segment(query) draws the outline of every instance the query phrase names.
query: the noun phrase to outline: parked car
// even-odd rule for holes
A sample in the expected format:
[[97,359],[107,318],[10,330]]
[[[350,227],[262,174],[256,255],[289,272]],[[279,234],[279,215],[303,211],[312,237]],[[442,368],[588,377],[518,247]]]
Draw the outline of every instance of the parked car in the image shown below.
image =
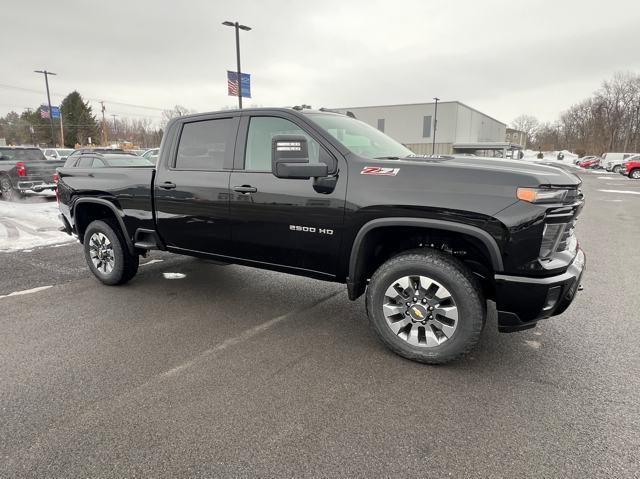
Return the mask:
[[152,148],[154,149],[149,149],[145,151],[142,155],[142,157],[148,159],[153,162],[156,163],[158,159],[159,153],[159,148]]
[[55,149],[51,148],[49,149],[42,149],[42,150],[47,160],[66,160],[69,155],[75,150],[71,149]]
[[0,192],[3,198],[10,200],[20,199],[28,190],[38,192],[50,189],[54,190],[56,186],[53,178],[56,168],[63,165],[64,161],[47,160],[41,150],[35,147],[0,147]]
[[144,158],[128,153],[111,153],[89,152],[84,152],[69,158],[64,165],[65,168],[94,168],[117,167],[147,167],[154,166],[154,163]]
[[618,173],[623,169],[622,165],[624,161],[628,158],[632,156],[637,155],[637,153],[605,153],[603,156],[603,167],[608,171],[612,171]]
[[620,169],[620,174],[628,177],[634,179],[640,179],[640,155],[635,155],[624,162],[624,169]]
[[599,158],[594,155],[590,155],[588,156],[580,157],[573,160],[573,164],[578,165],[580,162],[590,160],[595,158]]
[[420,157],[372,126],[345,115],[310,110],[248,109],[177,117],[168,123],[156,167],[95,169],[90,176],[76,168],[59,168],[58,193],[63,228],[82,242],[88,266],[97,279],[108,285],[124,284],[136,275],[140,254],[155,249],[344,283],[351,301],[366,293],[366,309],[371,325],[381,341],[400,356],[426,363],[444,363],[467,353],[478,341],[486,319],[486,299],[496,301],[498,329],[504,333],[534,327],[539,320],[563,313],[573,300],[584,272],[585,257],[575,238],[573,225],[584,204],[580,178],[562,169],[521,162],[474,157]]
[[579,166],[586,169],[594,169],[599,168],[601,163],[601,159],[597,157],[592,157],[592,158],[580,161],[577,166]]

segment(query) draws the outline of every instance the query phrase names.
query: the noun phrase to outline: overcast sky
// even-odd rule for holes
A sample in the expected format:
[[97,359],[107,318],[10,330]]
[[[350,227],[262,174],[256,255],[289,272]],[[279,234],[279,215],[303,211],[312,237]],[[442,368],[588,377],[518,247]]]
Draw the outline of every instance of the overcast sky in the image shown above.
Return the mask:
[[[245,105],[282,106],[306,103],[318,108],[425,102],[438,95],[442,100],[459,100],[507,123],[522,112],[532,114],[543,120],[554,120],[568,106],[588,96],[616,71],[640,72],[640,1],[543,0],[525,1],[463,0],[352,0],[272,0],[194,1],[142,0],[3,0],[0,27],[0,114],[46,102],[43,77],[31,71],[45,68],[59,74],[50,81],[54,104],[75,88],[87,99],[106,100],[107,114],[158,119],[162,110],[178,103],[196,111],[210,111],[237,104],[235,99],[227,96],[226,69],[235,70],[234,29],[220,25],[223,20],[238,20],[254,29],[241,34],[243,71],[252,74],[252,97]],[[125,106],[114,102],[143,105],[150,109]]]

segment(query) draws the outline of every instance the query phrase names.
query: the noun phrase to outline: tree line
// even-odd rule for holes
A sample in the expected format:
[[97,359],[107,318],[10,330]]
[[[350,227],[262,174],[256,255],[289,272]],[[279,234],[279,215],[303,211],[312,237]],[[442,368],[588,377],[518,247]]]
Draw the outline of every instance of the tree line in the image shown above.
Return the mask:
[[532,115],[522,115],[512,121],[512,126],[526,133],[529,147],[546,151],[567,149],[582,155],[588,154],[601,155],[606,152],[640,152],[640,74],[618,72],[609,80],[604,81],[599,89],[594,92],[592,96],[572,106],[561,114],[557,121],[541,123]]
[[[121,144],[127,142],[142,148],[159,146],[162,138],[164,125],[173,117],[184,115],[193,111],[179,105],[162,112],[161,127],[154,126],[151,118],[133,119],[128,118],[98,119],[90,106],[77,91],[73,91],[62,100],[60,108],[64,133],[64,147],[75,148],[76,146]],[[60,119],[54,119],[53,138],[49,118],[41,114],[49,110],[44,104],[33,109],[27,109],[21,113],[12,111],[0,118],[0,136],[10,145],[60,146]]]

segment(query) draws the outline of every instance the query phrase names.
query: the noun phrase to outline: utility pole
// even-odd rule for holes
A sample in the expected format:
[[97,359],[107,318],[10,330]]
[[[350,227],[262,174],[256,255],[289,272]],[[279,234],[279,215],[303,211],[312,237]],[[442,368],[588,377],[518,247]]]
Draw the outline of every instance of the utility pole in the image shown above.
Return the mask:
[[45,79],[47,98],[48,102],[49,114],[50,125],[51,129],[52,147],[55,147],[56,141],[55,137],[54,128],[52,109],[51,104],[49,87],[48,80],[48,75],[57,75],[56,73],[50,72],[46,70],[36,70],[35,73],[43,74]]
[[61,137],[60,146],[62,148],[64,148],[64,134],[63,125],[62,112],[60,108],[60,119],[59,117],[60,123],[60,139]]
[[102,144],[106,146],[108,141],[106,132],[106,128],[105,111],[104,101],[100,101],[101,106],[102,120]]
[[242,109],[242,91],[241,72],[240,51],[239,34],[239,30],[250,31],[252,28],[245,25],[242,25],[237,22],[226,21],[221,24],[227,26],[234,27],[235,31],[237,68],[238,99],[239,109]]
[[434,122],[434,126],[432,144],[432,155],[436,154],[435,153],[436,132],[437,130],[437,113],[438,101],[441,100],[437,97],[434,97],[435,103]]
[[111,115],[113,118],[114,129],[115,139],[117,142],[117,137],[118,133],[116,119],[117,115],[115,114],[111,114]]

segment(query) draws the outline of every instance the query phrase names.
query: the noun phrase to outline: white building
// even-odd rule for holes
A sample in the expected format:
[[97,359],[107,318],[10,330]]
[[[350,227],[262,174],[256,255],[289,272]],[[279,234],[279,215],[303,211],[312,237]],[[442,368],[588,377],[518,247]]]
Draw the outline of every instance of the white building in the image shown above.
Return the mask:
[[[497,153],[502,156],[510,156],[519,146],[505,141],[506,124],[495,119],[458,101],[444,101],[437,104],[437,128],[435,128],[435,102],[429,103],[390,105],[381,106],[336,108],[332,110],[344,113],[351,112],[359,119],[377,128],[405,145],[417,154],[437,154],[470,153],[492,156]],[[433,143],[435,131],[435,146]]]

